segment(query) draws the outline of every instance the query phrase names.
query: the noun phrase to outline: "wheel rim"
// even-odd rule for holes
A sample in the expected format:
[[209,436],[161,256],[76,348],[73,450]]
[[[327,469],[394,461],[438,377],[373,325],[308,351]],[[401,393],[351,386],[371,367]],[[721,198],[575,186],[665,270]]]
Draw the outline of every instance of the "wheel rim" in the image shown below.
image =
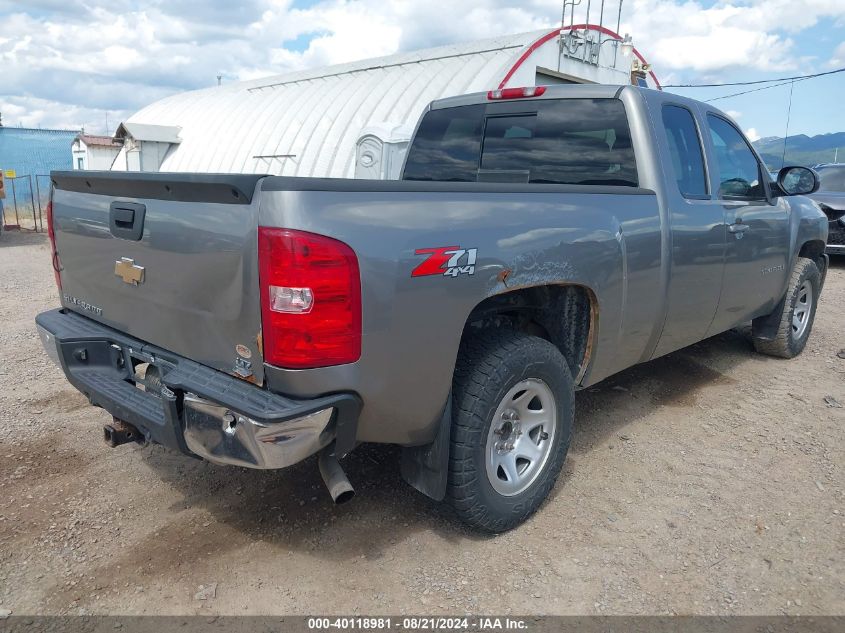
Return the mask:
[[792,329],[794,337],[798,339],[803,337],[808,328],[812,312],[813,298],[813,289],[812,284],[808,281],[804,281],[800,287],[798,292],[795,306],[793,311],[792,324]]
[[539,476],[548,460],[555,438],[557,424],[556,405],[553,393],[546,383],[538,379],[528,379],[520,382],[510,389],[498,406],[491,424],[485,449],[486,470],[489,481],[495,491],[504,496],[514,496],[526,490]]

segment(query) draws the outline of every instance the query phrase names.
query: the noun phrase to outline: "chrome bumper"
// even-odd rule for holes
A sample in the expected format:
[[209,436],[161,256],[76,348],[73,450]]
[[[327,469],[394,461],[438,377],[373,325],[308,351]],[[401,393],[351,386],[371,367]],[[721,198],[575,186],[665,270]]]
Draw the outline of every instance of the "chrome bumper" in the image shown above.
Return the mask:
[[832,244],[828,243],[826,247],[826,253],[828,254],[841,255],[845,255],[845,244]]
[[293,465],[318,452],[334,440],[333,420],[335,409],[329,408],[298,418],[275,423],[260,422],[187,392],[184,397],[185,442],[192,452],[212,463],[258,469],[277,469]]
[[[129,336],[80,315],[65,310],[53,310],[39,315],[36,320],[38,333],[48,355],[62,369],[70,383],[85,395],[93,405],[103,408],[116,418],[138,429],[146,440],[216,463],[259,469],[275,469],[290,466],[335,442],[335,455],[341,456],[354,449],[361,402],[355,394],[343,393],[307,399],[293,398],[271,392]],[[154,384],[137,375],[134,369],[139,362],[156,368],[160,380]]]

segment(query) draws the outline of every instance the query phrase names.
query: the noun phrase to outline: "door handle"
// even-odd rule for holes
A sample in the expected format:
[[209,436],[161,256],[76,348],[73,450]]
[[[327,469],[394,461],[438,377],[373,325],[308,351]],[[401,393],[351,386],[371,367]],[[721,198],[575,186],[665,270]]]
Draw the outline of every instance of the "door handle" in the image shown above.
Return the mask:
[[131,226],[134,222],[135,214],[135,210],[130,208],[114,207],[114,220],[117,225],[127,225]]
[[750,226],[741,222],[738,222],[729,226],[729,232],[733,234],[742,234],[749,230]]
[[133,241],[140,241],[142,237],[143,233],[145,214],[146,208],[144,204],[127,202],[113,201],[110,206],[109,217],[109,223],[111,234],[118,238]]

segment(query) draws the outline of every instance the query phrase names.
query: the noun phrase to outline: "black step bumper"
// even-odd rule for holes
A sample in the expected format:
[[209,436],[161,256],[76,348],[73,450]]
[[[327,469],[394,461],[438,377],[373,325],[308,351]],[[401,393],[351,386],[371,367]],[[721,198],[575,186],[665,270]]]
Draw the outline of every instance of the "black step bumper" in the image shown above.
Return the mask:
[[[41,313],[35,320],[47,354],[61,367],[70,383],[87,397],[92,405],[103,408],[115,417],[138,428],[148,440],[189,455],[197,455],[216,463],[257,468],[282,468],[293,464],[335,441],[335,453],[342,456],[354,447],[361,402],[355,394],[338,394],[305,400],[279,395],[126,335],[73,312],[62,309]],[[145,364],[156,368],[160,381],[139,389],[135,366]]]

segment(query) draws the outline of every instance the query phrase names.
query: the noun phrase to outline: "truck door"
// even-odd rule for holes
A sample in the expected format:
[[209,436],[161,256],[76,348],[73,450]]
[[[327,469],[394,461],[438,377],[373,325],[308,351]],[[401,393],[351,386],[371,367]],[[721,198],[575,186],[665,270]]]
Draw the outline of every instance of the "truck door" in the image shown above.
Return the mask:
[[716,334],[746,322],[759,315],[769,313],[782,295],[788,273],[789,255],[789,204],[782,198],[770,199],[767,176],[763,167],[744,137],[734,125],[717,114],[707,113],[708,133],[711,141],[713,186],[717,191],[723,209],[727,238],[724,278],[718,310],[708,335]]
[[664,165],[670,163],[663,171],[665,180],[665,202],[671,228],[671,265],[667,301],[667,312],[663,330],[652,357],[657,357],[698,341],[705,337],[717,310],[723,274],[726,238],[722,203],[711,196],[705,165],[701,131],[691,110],[686,105],[664,102],[656,116],[656,137]]

